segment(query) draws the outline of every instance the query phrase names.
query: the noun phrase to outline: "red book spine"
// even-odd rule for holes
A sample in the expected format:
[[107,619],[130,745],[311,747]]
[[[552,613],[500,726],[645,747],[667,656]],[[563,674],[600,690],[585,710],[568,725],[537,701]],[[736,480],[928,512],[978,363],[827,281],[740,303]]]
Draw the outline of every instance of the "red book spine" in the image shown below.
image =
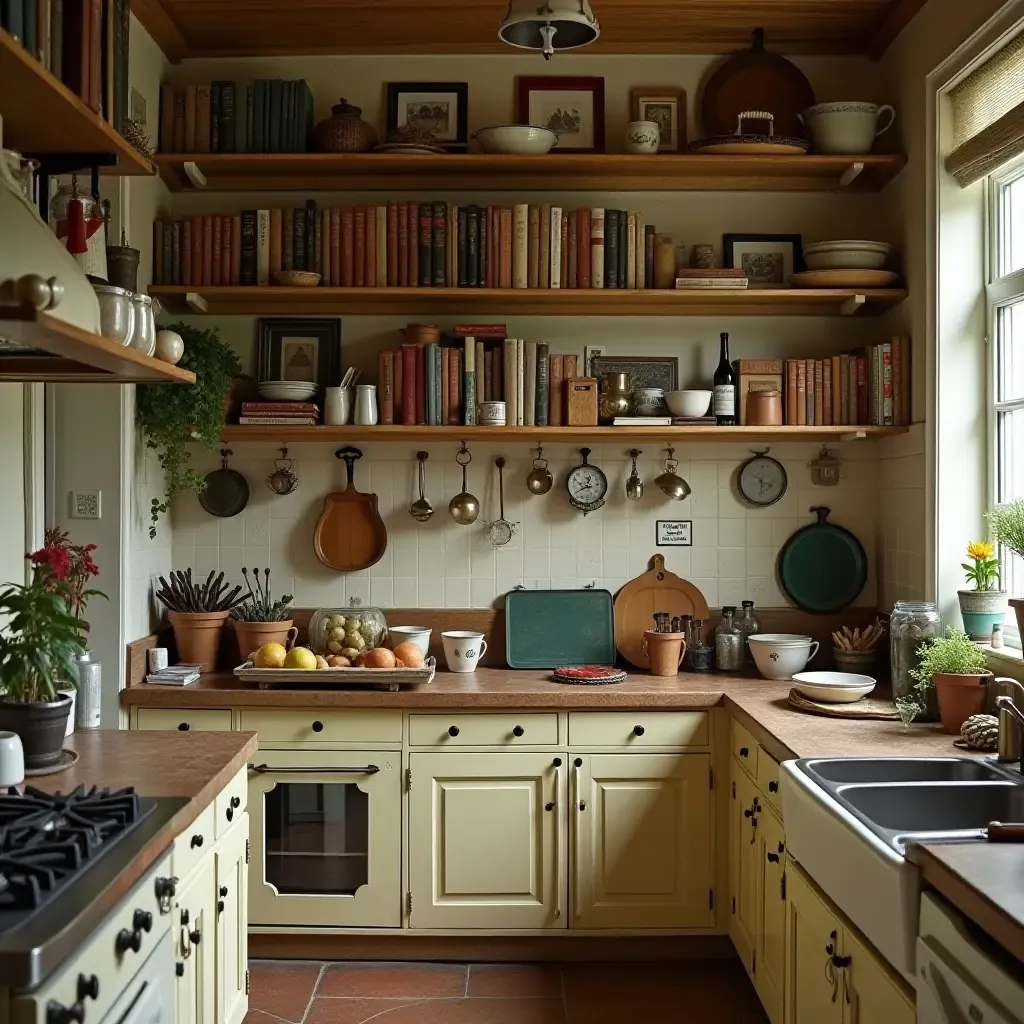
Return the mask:
[[380,409],[380,423],[387,425],[394,424],[394,386],[393,381],[394,351],[384,351],[379,354],[379,372],[378,393]]
[[[399,287],[406,287],[408,283],[408,271],[409,203],[401,203],[397,209],[398,221],[397,283]],[[389,261],[391,256],[389,251]]]
[[408,262],[407,281],[408,286],[415,287],[419,285],[419,251],[418,244],[419,204],[411,201],[408,205],[408,253],[407,258]]
[[399,424],[404,423],[404,393],[403,354],[401,349],[394,352],[392,378],[393,416],[394,423]]
[[856,358],[856,425],[870,424],[868,406],[867,371],[867,362],[865,357],[860,356]]
[[591,256],[591,208],[580,208],[578,212],[577,253],[577,288],[591,288],[592,261]]
[[354,253],[355,249],[354,238],[355,225],[353,208],[347,206],[342,209],[340,214],[341,228],[340,275],[340,286],[345,287],[352,287],[354,283]]
[[428,345],[417,345],[416,350],[415,377],[416,384],[415,389],[415,399],[416,421],[417,425],[426,425],[425,363],[427,350],[431,347]]
[[236,214],[231,219],[231,253],[232,259],[230,285],[235,286],[241,285],[241,214]]
[[189,219],[184,219],[181,226],[180,271],[181,283],[185,285],[192,285],[191,257],[192,253],[191,234],[191,223]]
[[221,285],[222,263],[222,221],[220,216],[211,214],[212,252],[211,285],[216,286]]
[[798,399],[798,376],[796,360],[786,360],[786,407],[785,424],[790,425],[796,425],[798,421],[797,403]]
[[450,425],[461,425],[461,407],[460,396],[462,375],[461,370],[461,358],[462,354],[458,349],[448,349],[449,354],[448,369],[448,391],[447,418],[446,422]]
[[190,277],[189,284],[197,286],[202,285],[202,254],[203,244],[201,215],[194,214],[189,217],[190,252]]
[[432,258],[434,262],[433,273],[433,284],[440,287],[449,286],[454,286],[447,264],[448,258],[453,251],[451,247],[452,239],[447,237],[446,215],[447,203],[439,202],[433,205],[432,230]]
[[561,215],[560,234],[560,252],[559,279],[561,288],[568,288],[568,253],[569,249],[568,236],[568,218],[564,211]]
[[433,223],[433,204],[425,203],[420,206],[419,225],[419,282],[421,286],[431,286],[433,282],[433,273],[432,264],[433,254],[432,245]]
[[341,232],[341,209],[333,206],[330,210],[330,252],[329,283],[331,287],[339,287],[341,283],[341,247],[342,243]]
[[221,217],[221,251],[222,255],[221,266],[221,283],[226,286],[231,284],[232,254],[232,218],[229,214]]
[[377,287],[377,216],[376,207],[367,207],[366,212],[366,220],[365,269],[364,274],[366,287]]
[[577,233],[578,223],[578,211],[573,211],[567,215],[568,227],[568,245],[563,247],[563,260],[568,257],[568,268],[566,276],[563,276],[562,283],[563,288],[577,289],[578,285],[578,237]]
[[213,283],[213,218],[209,215],[202,215],[203,256],[202,261],[202,285],[209,285]]
[[387,263],[387,286],[394,287],[398,285],[399,276],[398,271],[399,244],[398,231],[398,205],[396,201],[388,201],[386,208]]
[[417,366],[419,359],[419,346],[408,344],[402,346],[402,424],[407,425],[415,425],[417,421],[416,415],[417,405]]
[[450,402],[450,357],[452,350],[444,346],[440,346],[441,403],[438,413],[438,419],[439,425],[445,425],[448,421],[448,413]]
[[359,206],[354,209],[354,251],[353,268],[354,286],[362,288],[366,285],[366,207]]

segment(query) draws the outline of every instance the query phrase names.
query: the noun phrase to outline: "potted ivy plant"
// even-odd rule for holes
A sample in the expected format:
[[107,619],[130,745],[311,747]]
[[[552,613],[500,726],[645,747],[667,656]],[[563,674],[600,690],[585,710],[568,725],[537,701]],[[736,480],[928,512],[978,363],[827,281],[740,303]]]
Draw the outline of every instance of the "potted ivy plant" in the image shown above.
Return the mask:
[[156,450],[165,475],[166,490],[164,499],[152,498],[150,537],[155,537],[158,518],[168,512],[172,501],[179,494],[190,492],[201,494],[206,485],[204,477],[192,469],[189,443],[198,440],[211,452],[218,443],[225,420],[233,379],[241,375],[242,368],[236,353],[212,330],[201,329],[178,322],[169,327],[181,336],[185,346],[180,366],[196,373],[195,385],[171,384],[148,384],[138,386],[136,394],[136,421],[145,438],[147,447]]
[[991,638],[993,626],[1000,625],[1004,620],[1008,604],[1006,592],[999,587],[1000,566],[995,554],[993,544],[987,541],[975,541],[967,544],[968,562],[962,563],[967,582],[973,585],[973,589],[957,591],[965,630],[973,641],[987,641]]
[[[1003,545],[1019,556],[1024,557],[1024,499],[1019,499],[1008,505],[994,510],[988,516],[990,531],[995,542]],[[1013,608],[1018,629],[1024,636],[1024,599],[1012,598],[1007,603]]]
[[973,642],[967,633],[950,626],[944,636],[927,641],[917,649],[921,660],[919,666],[910,672],[917,681],[918,696],[923,700],[927,698],[928,692],[933,686],[937,697],[942,728],[945,733],[958,734],[967,718],[982,711],[986,694],[986,685],[991,677],[985,652]]

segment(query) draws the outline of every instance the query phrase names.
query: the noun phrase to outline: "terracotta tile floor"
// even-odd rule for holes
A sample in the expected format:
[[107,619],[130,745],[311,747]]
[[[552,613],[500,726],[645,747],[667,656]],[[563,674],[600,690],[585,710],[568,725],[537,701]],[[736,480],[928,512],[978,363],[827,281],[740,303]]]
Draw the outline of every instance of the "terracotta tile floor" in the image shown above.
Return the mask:
[[380,1024],[680,1024],[767,1024],[756,995],[737,960],[714,960],[665,963],[486,964],[251,961],[250,1011],[244,1024],[362,1024],[371,1020]]

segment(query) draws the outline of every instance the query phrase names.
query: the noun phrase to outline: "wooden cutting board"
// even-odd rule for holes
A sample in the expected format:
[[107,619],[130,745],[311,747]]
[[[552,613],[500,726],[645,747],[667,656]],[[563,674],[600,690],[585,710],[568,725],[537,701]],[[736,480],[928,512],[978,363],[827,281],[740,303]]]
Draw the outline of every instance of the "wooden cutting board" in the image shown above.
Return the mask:
[[644,632],[654,628],[654,612],[667,612],[673,617],[687,614],[706,621],[710,618],[709,606],[698,587],[665,569],[663,555],[655,554],[650,561],[651,569],[625,585],[619,592],[614,602],[614,619],[616,647],[620,655],[633,665],[640,668],[649,668],[649,660],[640,647]]
[[385,525],[379,513],[376,494],[357,492],[353,480],[354,461],[363,455],[358,449],[346,447],[336,451],[336,457],[345,461],[347,472],[346,490],[326,495],[323,510],[314,531],[314,548],[318,559],[329,568],[345,572],[357,571],[373,565],[381,559],[387,547],[387,534]]

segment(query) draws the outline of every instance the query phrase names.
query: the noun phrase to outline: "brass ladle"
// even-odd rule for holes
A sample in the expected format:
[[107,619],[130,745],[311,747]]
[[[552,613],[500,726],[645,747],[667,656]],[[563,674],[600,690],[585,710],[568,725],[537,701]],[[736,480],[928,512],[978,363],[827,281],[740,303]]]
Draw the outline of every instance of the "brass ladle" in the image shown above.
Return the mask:
[[418,462],[419,498],[412,502],[409,509],[410,515],[419,522],[427,522],[434,513],[433,507],[425,497],[425,463],[428,457],[428,453],[424,451],[419,451],[415,454]]
[[467,446],[464,441],[456,457],[457,462],[463,469],[462,491],[451,499],[449,506],[450,513],[454,521],[460,525],[471,525],[477,520],[480,510],[479,500],[467,490],[467,467],[472,458]]

